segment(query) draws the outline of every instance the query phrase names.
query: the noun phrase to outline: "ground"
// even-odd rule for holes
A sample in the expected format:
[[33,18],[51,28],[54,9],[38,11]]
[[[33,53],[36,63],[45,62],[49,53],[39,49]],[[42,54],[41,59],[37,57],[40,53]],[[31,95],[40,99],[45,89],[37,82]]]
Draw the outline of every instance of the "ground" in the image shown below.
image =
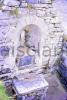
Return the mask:
[[49,83],[49,87],[47,93],[46,100],[66,100],[67,98],[67,94],[65,90],[60,82],[60,81],[56,74],[52,74],[52,75],[47,76],[49,77],[45,77],[46,79]]

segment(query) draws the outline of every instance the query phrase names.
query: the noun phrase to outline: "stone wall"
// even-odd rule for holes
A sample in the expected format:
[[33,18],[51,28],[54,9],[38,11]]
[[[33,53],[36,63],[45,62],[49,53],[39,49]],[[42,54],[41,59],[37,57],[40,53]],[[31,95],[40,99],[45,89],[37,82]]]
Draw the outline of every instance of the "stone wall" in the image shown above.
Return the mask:
[[[44,36],[42,44],[42,48],[43,48],[41,52],[42,56],[43,55],[41,59],[42,59],[43,66],[49,65],[47,66],[52,66],[58,57],[59,54],[61,50],[63,35],[63,31],[59,20],[57,16],[56,17],[56,12],[53,7],[52,4],[52,2],[48,2],[43,4],[29,4],[25,2],[24,3],[23,2],[19,8],[19,4],[17,2],[17,5],[13,5],[7,6],[9,5],[4,6],[4,4],[0,9],[1,9],[0,12],[0,31],[1,29],[0,34],[1,34],[0,39],[1,37],[0,45],[2,42],[2,38],[6,38],[7,40],[7,36],[14,44],[14,55],[11,56],[14,56],[14,60],[16,58],[17,52],[17,48],[19,44],[19,37],[24,27],[29,24],[33,24],[31,23],[38,25],[39,27],[42,31],[42,36]],[[4,44],[5,46],[5,40],[4,43],[2,45]]]

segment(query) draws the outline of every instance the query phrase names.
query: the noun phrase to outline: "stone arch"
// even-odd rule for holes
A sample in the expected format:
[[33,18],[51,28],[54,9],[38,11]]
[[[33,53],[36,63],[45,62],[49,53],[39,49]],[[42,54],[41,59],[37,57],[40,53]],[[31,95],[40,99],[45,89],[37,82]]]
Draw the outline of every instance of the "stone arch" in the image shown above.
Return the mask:
[[[24,15],[26,16],[22,16],[18,21],[17,27],[16,28],[17,30],[16,31],[18,39],[19,39],[20,38],[20,34],[23,34],[24,36],[24,29],[27,25],[29,27],[30,26],[31,28],[31,25],[36,26],[41,32],[41,36],[40,49],[40,64],[42,64],[42,57],[43,47],[44,43],[43,45],[45,38],[47,38],[48,34],[48,28],[46,24],[43,19],[36,17],[38,16],[32,15],[34,16],[30,15]],[[18,33],[19,33],[19,34],[18,35]],[[35,35],[36,35],[36,34],[35,33]],[[18,41],[19,41],[20,40],[18,40]]]
[[42,42],[45,37],[46,39],[49,33],[48,30],[48,26],[47,25],[44,21],[44,20],[34,15],[33,16],[28,14],[24,15],[26,16],[20,16],[22,17],[18,19],[16,28],[15,32],[17,36],[17,38],[20,37],[21,32],[22,33],[25,26],[33,24],[37,26],[38,26],[41,31],[41,37],[43,37]]

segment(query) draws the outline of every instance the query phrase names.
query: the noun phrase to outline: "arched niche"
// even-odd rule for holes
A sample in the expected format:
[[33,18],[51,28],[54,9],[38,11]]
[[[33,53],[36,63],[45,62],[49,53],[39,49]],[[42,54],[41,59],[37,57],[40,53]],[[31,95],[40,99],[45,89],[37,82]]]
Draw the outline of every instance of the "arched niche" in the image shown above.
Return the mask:
[[34,59],[32,63],[33,64],[39,65],[41,61],[42,60],[38,60],[41,58],[41,53],[40,49],[41,43],[41,30],[40,29],[37,25],[33,24],[29,24],[31,25],[26,25],[23,29],[20,35],[19,44],[20,44],[19,49],[20,58],[25,56],[26,55],[28,56],[26,57],[31,56],[33,55],[34,57]]
[[[33,43],[35,46],[36,50],[38,50],[39,54],[40,58],[39,56],[39,61],[38,61],[40,66],[41,64],[42,66],[42,56],[44,41],[46,37],[47,39],[48,33],[48,28],[46,24],[43,19],[39,18],[35,16],[27,15],[23,16],[20,20],[19,18],[17,26],[16,28],[16,31],[18,34],[17,33],[18,37],[17,35],[18,39],[18,45],[21,43],[19,42],[21,39],[22,44],[21,42],[22,45],[25,41],[24,42],[25,37],[25,32],[28,32],[26,34],[31,34],[32,37],[32,41],[31,39],[29,40],[34,42]],[[28,44],[25,45],[27,46],[29,43],[29,42],[27,42]],[[33,34],[30,33],[32,32]],[[32,46],[34,45],[29,45]],[[24,39],[22,39],[23,37]],[[39,45],[39,49],[38,47]]]

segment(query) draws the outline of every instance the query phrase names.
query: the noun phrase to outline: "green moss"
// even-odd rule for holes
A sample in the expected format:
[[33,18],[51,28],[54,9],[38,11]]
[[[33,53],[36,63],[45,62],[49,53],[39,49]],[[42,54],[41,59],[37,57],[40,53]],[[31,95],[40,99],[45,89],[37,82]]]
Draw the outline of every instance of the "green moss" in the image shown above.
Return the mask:
[[1,3],[0,6],[0,10],[2,10],[3,5]]
[[2,82],[0,82],[0,100],[9,100],[9,98],[7,94],[4,86]]

